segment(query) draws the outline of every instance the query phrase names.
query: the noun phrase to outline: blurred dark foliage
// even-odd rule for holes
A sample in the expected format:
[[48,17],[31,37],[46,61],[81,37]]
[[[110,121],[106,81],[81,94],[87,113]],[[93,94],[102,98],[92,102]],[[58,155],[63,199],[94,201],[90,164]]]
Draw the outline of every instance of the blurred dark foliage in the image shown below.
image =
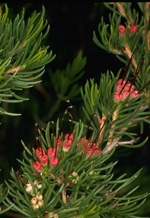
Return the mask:
[[[42,77],[42,85],[48,95],[48,99],[34,87],[29,90],[25,90],[23,94],[25,96],[29,96],[30,100],[19,104],[5,105],[2,106],[7,107],[9,111],[14,112],[21,113],[23,116],[13,117],[5,116],[1,117],[0,134],[0,167],[2,170],[0,176],[0,183],[9,178],[9,171],[12,166],[17,172],[18,168],[18,163],[16,159],[21,158],[23,149],[21,142],[21,138],[29,148],[35,140],[34,131],[35,122],[38,122],[35,115],[35,110],[41,120],[49,110],[52,105],[48,102],[55,102],[56,97],[48,72],[50,68],[53,72],[57,69],[64,69],[68,62],[72,61],[80,50],[83,50],[83,55],[87,57],[87,63],[84,76],[80,79],[79,84],[83,87],[87,79],[94,78],[96,82],[99,82],[100,74],[110,70],[117,73],[120,68],[125,68],[121,62],[113,55],[106,52],[98,48],[94,43],[92,39],[94,29],[96,32],[102,16],[104,16],[105,21],[109,23],[108,16],[110,12],[102,3],[56,3],[44,2],[43,4],[46,10],[46,18],[50,25],[50,32],[43,43],[49,45],[56,57],[53,62],[46,66],[45,74]],[[146,186],[150,177],[150,140],[142,148],[130,150],[128,149],[118,149],[113,159],[119,160],[119,168],[115,170],[117,174],[128,171],[129,175],[136,172],[139,168],[143,167],[145,174],[142,176],[149,176],[145,181]],[[8,2],[9,12],[9,16],[12,20],[17,14],[21,12],[23,7],[25,8],[25,18],[28,18],[34,10],[41,12],[42,4],[37,2],[36,3],[20,3]],[[77,122],[81,117],[85,118],[82,111],[82,99],[80,98],[77,100],[71,100],[71,102],[74,107],[74,118]],[[61,118],[65,110],[68,106],[66,102],[61,102],[60,106],[51,119],[52,120],[56,121],[57,117]],[[68,117],[66,116],[63,126],[64,131],[69,131],[70,124],[68,121]],[[149,125],[145,123],[145,130],[143,135],[141,136],[141,140],[149,135]]]

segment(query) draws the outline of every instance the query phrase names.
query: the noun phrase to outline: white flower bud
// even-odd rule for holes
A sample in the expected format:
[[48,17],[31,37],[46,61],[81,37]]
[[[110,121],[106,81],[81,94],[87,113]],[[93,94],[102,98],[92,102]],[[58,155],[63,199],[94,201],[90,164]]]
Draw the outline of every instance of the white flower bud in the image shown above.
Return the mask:
[[41,200],[43,199],[43,196],[42,195],[38,193],[36,196],[36,199]]
[[31,199],[31,203],[34,204],[38,203],[37,202],[37,197],[36,199],[35,197]]
[[73,176],[78,176],[78,173],[77,172],[73,172],[72,175]]
[[93,175],[94,171],[92,169],[89,173],[89,175]]
[[59,218],[58,214],[51,212],[50,212],[47,217],[48,218]]
[[31,185],[32,184],[26,184],[26,191],[29,195],[33,189]]
[[38,204],[41,208],[43,206],[44,202],[42,199],[40,200],[38,200]]
[[42,184],[38,184],[36,185],[37,189],[38,189],[42,188]]
[[37,186],[38,182],[36,179],[33,183],[34,183],[34,186]]
[[32,205],[32,206],[34,210],[39,209],[39,205],[36,203]]

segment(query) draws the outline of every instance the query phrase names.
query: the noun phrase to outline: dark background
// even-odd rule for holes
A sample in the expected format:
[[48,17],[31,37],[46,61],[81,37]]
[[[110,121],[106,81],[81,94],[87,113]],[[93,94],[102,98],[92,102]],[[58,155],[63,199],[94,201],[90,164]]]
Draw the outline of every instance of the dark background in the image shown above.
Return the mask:
[[[53,92],[53,88],[49,79],[48,74],[50,68],[53,72],[57,69],[64,69],[68,62],[71,62],[76,56],[79,50],[83,49],[83,56],[87,56],[87,64],[85,68],[85,74],[79,82],[81,86],[84,86],[87,80],[91,78],[95,78],[95,82],[99,82],[101,73],[105,73],[109,70],[116,74],[120,68],[125,68],[125,66],[113,55],[106,52],[95,45],[92,39],[94,30],[98,33],[97,28],[103,15],[106,23],[109,23],[108,16],[110,12],[102,3],[59,3],[55,4],[49,3],[43,3],[47,12],[45,15],[51,27],[50,32],[44,43],[49,45],[56,57],[54,61],[46,66],[46,71],[42,78],[42,84],[48,92]],[[23,149],[21,142],[21,138],[29,148],[34,141],[34,126],[36,121],[34,117],[34,108],[36,104],[35,102],[38,101],[40,106],[39,111],[40,116],[42,117],[45,103],[45,99],[40,92],[33,87],[28,91],[29,93],[30,100],[13,106],[14,105],[9,106],[9,111],[22,112],[22,117],[2,117],[1,121],[0,132],[0,167],[2,170],[0,176],[0,182],[2,182],[10,177],[9,173],[12,166],[16,170],[18,170],[18,163],[16,159],[21,158]],[[144,184],[144,188],[147,192],[149,189],[150,173],[150,155],[149,140],[142,148],[136,149],[126,149],[118,150],[114,158],[115,159],[119,159],[118,168],[115,169],[117,174],[127,172],[129,176],[136,172],[139,168],[143,167],[144,168],[142,176],[137,181]],[[17,13],[20,13],[23,7],[25,7],[26,13],[25,17],[28,18],[34,10],[41,12],[42,7],[42,3],[19,3],[15,4],[10,2],[8,3],[9,11],[9,17],[14,19]],[[73,101],[75,119],[79,119],[80,112],[79,109],[82,104],[81,98],[79,101]],[[67,105],[63,102],[58,110],[54,115],[53,120],[56,121],[58,115],[61,117]],[[145,129],[144,133],[141,137],[141,140],[145,138],[149,133],[149,125],[145,123]],[[148,215],[149,212],[147,208],[147,212],[143,212]],[[134,6],[138,9],[137,5],[134,2]],[[55,93],[51,98],[56,98]]]

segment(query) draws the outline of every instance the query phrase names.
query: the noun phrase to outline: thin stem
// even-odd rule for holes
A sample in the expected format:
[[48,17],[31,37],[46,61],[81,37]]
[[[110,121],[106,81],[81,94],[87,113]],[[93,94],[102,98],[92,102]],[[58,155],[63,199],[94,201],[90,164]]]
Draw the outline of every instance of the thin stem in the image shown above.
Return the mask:
[[[118,109],[116,109],[113,114],[112,122],[113,120],[113,122],[117,119],[118,115]],[[114,130],[112,130],[111,132],[110,130],[109,137],[107,138],[111,138],[113,136],[114,132]],[[111,128],[113,129],[115,127],[114,123]],[[112,139],[110,139],[109,142],[112,142]]]
[[133,59],[134,51],[133,52],[126,67],[126,68],[122,77],[122,84],[120,85],[122,85],[124,80],[127,73],[132,60]]
[[66,191],[65,187],[62,191],[62,199],[65,204],[67,204]]
[[135,75],[130,86],[129,91],[130,93],[131,88],[135,81],[137,76],[138,76],[144,62],[144,58],[143,60],[139,68],[139,69],[136,70]]
[[[97,147],[101,144],[104,130],[105,129],[101,127],[105,127],[104,126],[105,121],[103,121],[107,119],[106,118],[104,114],[102,117],[100,128],[101,130],[98,136],[98,140],[96,144],[96,148]],[[100,121],[100,120],[98,117],[99,121]]]
[[[125,53],[128,55],[129,59],[132,57],[133,53],[132,53],[128,44],[125,44]],[[134,58],[132,58],[132,64],[133,64],[135,69],[137,69],[137,64]]]

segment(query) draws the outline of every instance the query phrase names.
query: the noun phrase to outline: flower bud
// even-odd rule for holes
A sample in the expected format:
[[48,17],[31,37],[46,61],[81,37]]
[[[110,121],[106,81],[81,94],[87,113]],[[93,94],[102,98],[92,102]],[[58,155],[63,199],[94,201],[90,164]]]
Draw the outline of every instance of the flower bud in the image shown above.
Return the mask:
[[46,218],[59,218],[58,214],[51,212],[47,214]]
[[120,85],[124,86],[126,82],[126,80],[119,79],[117,84]]
[[36,156],[39,157],[40,155],[44,155],[45,154],[45,150],[43,148],[39,147],[40,148],[37,148],[35,152],[36,152]]
[[92,169],[89,173],[89,175],[93,175],[94,173],[94,171]]
[[55,156],[56,152],[56,148],[49,148],[47,152],[47,153],[49,157],[50,158]]
[[77,145],[78,147],[82,142],[83,141],[84,141],[81,147],[81,148],[85,148],[83,150],[85,151],[89,143],[89,141],[88,140],[84,138],[80,138],[80,139]]
[[43,198],[43,196],[42,195],[38,193],[36,196],[37,201],[38,200],[42,200]]
[[36,204],[37,202],[37,198],[33,197],[31,200],[32,205],[33,204]]
[[56,165],[58,165],[59,161],[58,157],[51,157],[50,162],[49,160],[50,164],[51,168],[52,167]]
[[138,26],[136,25],[131,25],[130,28],[130,34],[135,33],[137,32],[138,28]]
[[58,140],[56,137],[56,143],[57,147],[60,147],[62,143],[62,141],[59,137]]
[[121,101],[123,97],[121,93],[120,95],[119,92],[115,92],[114,95],[114,101],[117,102]]
[[47,165],[48,161],[48,155],[44,154],[46,155],[39,155],[39,159],[42,165],[45,166]]
[[72,144],[72,140],[66,140],[66,141],[63,146],[63,150],[64,152],[68,152]]
[[38,200],[38,204],[40,208],[41,207],[44,205],[44,201],[45,200],[42,199]]
[[122,96],[122,100],[124,100],[128,97],[129,93],[128,91],[124,91],[122,94],[123,98]]
[[119,24],[118,29],[119,36],[123,37],[124,36],[126,31],[126,27],[124,25],[120,25]]
[[38,172],[42,172],[43,170],[43,168],[40,162],[37,161],[33,163],[33,169],[37,171]]
[[33,204],[32,206],[34,210],[39,209],[39,207],[38,203]]
[[26,184],[26,192],[29,194],[31,194],[31,192],[33,189],[31,185],[32,184]]
[[86,154],[88,158],[89,157],[92,156],[94,151],[94,149],[90,148],[89,148]]
[[135,98],[139,96],[139,94],[138,90],[136,90],[130,93],[130,98],[132,98],[130,99]]
[[102,152],[102,150],[98,148],[97,148],[95,149],[94,150],[93,155],[97,155]]
[[97,148],[96,147],[95,143],[93,143],[91,142],[89,146],[89,148],[92,148],[93,150]]
[[132,85],[129,83],[127,83],[124,88],[124,91],[130,91],[128,90],[133,91],[134,89],[134,85],[130,86]]
[[36,180],[34,180],[34,184],[38,190],[39,189],[42,187],[42,184],[38,184],[40,183]]
[[72,172],[72,176],[78,176],[78,173],[76,172]]
[[67,135],[66,133],[64,139],[73,141],[74,139],[74,135],[72,134],[67,133]]
[[123,86],[120,84],[118,84],[116,88],[116,91],[119,92],[122,90]]

